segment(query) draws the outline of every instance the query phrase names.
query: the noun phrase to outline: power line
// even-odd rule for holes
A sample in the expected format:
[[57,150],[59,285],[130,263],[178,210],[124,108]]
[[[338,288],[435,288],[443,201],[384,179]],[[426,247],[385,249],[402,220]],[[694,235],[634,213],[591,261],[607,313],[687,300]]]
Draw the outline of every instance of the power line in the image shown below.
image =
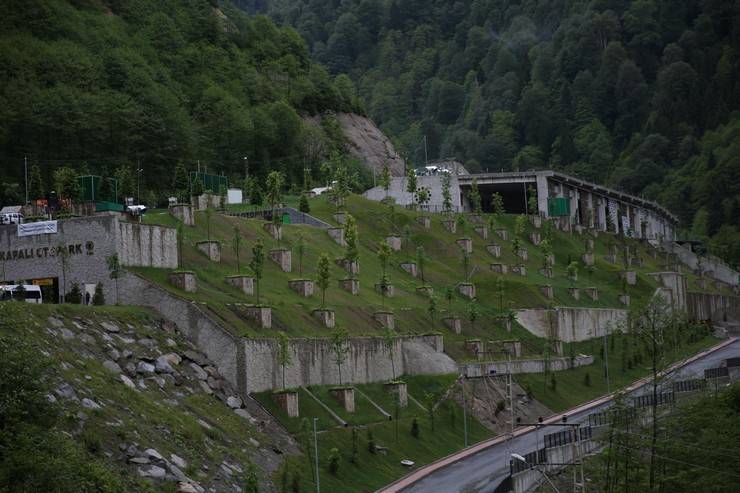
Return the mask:
[[[654,454],[654,456],[661,459],[678,463],[711,471],[720,474],[722,474],[740,478],[740,474],[737,474],[733,472],[717,470],[709,467],[680,460],[664,456],[658,454]],[[615,443],[611,445],[614,446],[639,452],[643,453],[645,452],[642,448],[637,448]]]

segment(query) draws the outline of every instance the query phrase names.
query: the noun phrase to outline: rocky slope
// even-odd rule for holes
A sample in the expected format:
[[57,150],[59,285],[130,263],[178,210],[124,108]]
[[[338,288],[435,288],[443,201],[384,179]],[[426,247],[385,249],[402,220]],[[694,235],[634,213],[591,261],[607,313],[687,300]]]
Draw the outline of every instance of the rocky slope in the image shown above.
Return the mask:
[[262,491],[274,491],[269,479],[281,462],[283,453],[297,451],[294,443],[254,401],[243,402],[210,362],[177,332],[177,328],[146,311],[128,308],[87,309],[66,307],[52,308],[44,306],[30,309],[20,330],[23,336],[32,339],[52,368],[48,399],[63,409],[68,427],[65,431],[129,479],[128,484],[150,483],[154,491],[203,492],[242,492],[256,477]]

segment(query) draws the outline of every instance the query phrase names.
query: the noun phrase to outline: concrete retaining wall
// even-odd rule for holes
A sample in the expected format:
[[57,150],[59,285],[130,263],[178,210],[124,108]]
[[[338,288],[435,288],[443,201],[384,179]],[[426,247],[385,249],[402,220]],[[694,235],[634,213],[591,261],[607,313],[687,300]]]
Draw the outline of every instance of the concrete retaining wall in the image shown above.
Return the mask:
[[[435,212],[441,212],[443,207],[442,187],[441,176],[417,176],[417,188],[426,187],[430,189],[431,195],[430,199],[427,205],[430,211]],[[388,196],[394,198],[398,205],[408,205],[413,203],[413,195],[406,191],[407,181],[407,177],[393,177],[391,180],[391,185],[388,192]],[[453,210],[460,210],[462,206],[461,200],[460,189],[456,175],[450,175],[450,189],[452,206]],[[377,201],[383,200],[386,196],[385,190],[381,187],[377,186],[365,192],[364,196],[369,199]]]
[[[470,377],[474,377],[497,374],[507,374],[509,370],[508,365],[506,361],[494,361],[496,362],[473,363],[463,364],[459,365],[460,372]],[[574,358],[571,365],[571,358],[551,358],[549,362],[549,369],[552,371],[560,371],[576,367],[585,366],[589,365],[593,363],[593,356],[585,356],[581,355]],[[533,359],[531,360],[512,360],[510,366],[512,374],[537,373],[543,373],[545,370],[545,359]]]
[[553,311],[545,309],[530,309],[517,311],[517,319],[519,323],[536,336],[545,338],[549,335],[565,342],[581,341],[606,335],[608,329],[612,330],[627,319],[627,310],[618,309],[559,307]]
[[733,320],[739,320],[740,306],[740,298],[732,296],[728,296],[716,294],[693,292],[687,292],[687,309],[688,315],[691,320],[700,321],[710,320],[715,322]]
[[[703,271],[711,271],[713,278],[734,286],[739,284],[740,274],[716,257],[707,257],[701,256],[701,266]],[[662,246],[672,253],[676,254],[681,262],[685,264],[693,270],[697,270],[700,264],[698,255],[688,248],[673,242],[665,242]]]
[[[342,383],[364,383],[388,380],[394,377],[393,368],[397,377],[403,374],[432,374],[453,373],[457,371],[457,364],[443,352],[442,336],[423,336],[418,337],[399,337],[395,342],[393,350],[393,364],[382,338],[352,338],[349,343],[350,349],[342,366]],[[291,363],[286,369],[286,387],[316,385],[339,385],[339,369],[335,362],[330,340],[325,339],[292,339],[290,343]],[[277,360],[278,345],[275,339],[243,339],[243,345],[247,387],[247,392],[257,392],[282,387],[282,369]]]
[[164,268],[178,268],[177,230],[172,228],[117,221],[119,262],[125,266],[138,266]]

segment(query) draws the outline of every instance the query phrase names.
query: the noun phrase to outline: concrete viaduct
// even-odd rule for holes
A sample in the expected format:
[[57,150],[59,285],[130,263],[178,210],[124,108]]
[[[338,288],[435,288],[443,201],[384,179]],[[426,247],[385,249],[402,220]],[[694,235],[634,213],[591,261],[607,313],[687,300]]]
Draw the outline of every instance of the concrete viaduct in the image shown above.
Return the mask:
[[[453,209],[457,211],[470,211],[469,193],[475,179],[482,199],[483,211],[491,211],[491,197],[496,192],[502,196],[506,213],[526,214],[530,188],[536,194],[537,206],[540,216],[554,219],[560,228],[587,227],[661,242],[674,240],[677,217],[656,203],[552,170],[450,175]],[[438,175],[418,176],[418,186],[430,188],[431,199],[427,206],[432,213],[442,211],[442,176]],[[393,177],[388,195],[394,198],[399,205],[408,205],[412,203],[412,195],[406,191],[406,177]],[[365,196],[374,200],[381,200],[386,194],[380,186],[366,191]]]

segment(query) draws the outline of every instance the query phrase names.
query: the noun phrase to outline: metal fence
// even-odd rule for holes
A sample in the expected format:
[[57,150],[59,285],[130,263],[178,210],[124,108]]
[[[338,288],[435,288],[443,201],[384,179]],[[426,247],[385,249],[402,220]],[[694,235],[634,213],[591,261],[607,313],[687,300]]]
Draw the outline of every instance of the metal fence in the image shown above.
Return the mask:
[[655,397],[653,394],[649,394],[633,397],[633,406],[637,408],[651,407],[653,404],[658,405],[675,404],[675,394],[671,391],[658,393]]
[[712,379],[724,377],[729,377],[729,372],[727,367],[719,367],[717,368],[709,368],[704,370],[704,375],[705,379]]
[[[550,448],[565,445],[572,443],[577,434],[572,430],[565,430],[544,435],[544,448]],[[586,426],[577,428],[578,441],[589,440],[592,436],[592,430],[590,426]]]
[[512,460],[510,464],[511,475],[516,474],[531,469],[537,465],[542,464],[547,464],[547,453],[546,448],[543,448],[524,455],[523,456],[526,462],[523,462],[519,460]]
[[685,380],[673,382],[672,386],[672,390],[674,393],[683,392],[690,392],[694,391],[703,390],[706,386],[706,379],[691,379],[689,380]]
[[630,421],[637,418],[637,410],[632,407],[627,407],[623,408],[609,409],[597,413],[589,414],[589,425],[595,427],[608,425],[616,421]]

